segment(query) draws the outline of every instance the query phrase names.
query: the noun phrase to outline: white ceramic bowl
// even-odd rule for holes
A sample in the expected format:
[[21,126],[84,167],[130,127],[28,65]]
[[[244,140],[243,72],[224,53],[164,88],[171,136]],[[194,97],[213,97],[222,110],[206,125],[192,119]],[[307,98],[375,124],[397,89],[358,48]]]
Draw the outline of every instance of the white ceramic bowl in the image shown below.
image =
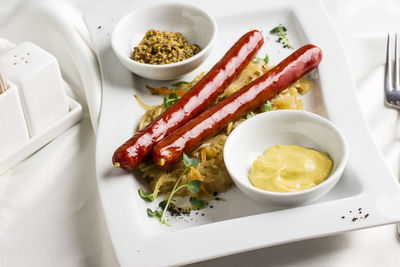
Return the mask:
[[[295,110],[278,110],[260,114],[253,117],[240,124],[229,136],[225,144],[224,151],[224,160],[228,171],[237,187],[245,194],[259,203],[284,206],[301,204],[315,200],[321,197],[329,191],[337,183],[343,172],[348,157],[347,146],[344,137],[336,127],[328,120],[310,112]],[[256,188],[250,182],[248,178],[254,160],[260,155],[269,147],[277,144],[284,145],[297,145],[315,149],[329,154],[334,163],[331,175],[322,183],[314,187],[302,191],[286,193],[272,192]]]
[[[196,69],[206,58],[209,54],[217,35],[217,28],[215,20],[209,13],[195,6],[183,3],[165,3],[141,7],[134,10],[122,18],[116,25],[113,31],[111,39],[112,48],[122,64],[132,72],[138,75],[149,79],[160,80],[169,80],[178,78]],[[198,54],[186,60],[180,62],[163,65],[156,65],[140,63],[131,59],[131,55],[133,48],[137,46],[144,37],[146,32],[151,29],[173,32],[180,32],[190,43],[199,45],[201,50]]]

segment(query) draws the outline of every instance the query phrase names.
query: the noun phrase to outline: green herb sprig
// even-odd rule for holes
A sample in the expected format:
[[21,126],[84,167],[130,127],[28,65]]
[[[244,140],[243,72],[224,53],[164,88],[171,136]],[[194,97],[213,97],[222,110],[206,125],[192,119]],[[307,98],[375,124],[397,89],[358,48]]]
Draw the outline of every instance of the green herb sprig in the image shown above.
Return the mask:
[[264,104],[264,109],[267,113],[267,111],[271,111],[272,109],[272,105],[270,101],[269,100],[265,103],[267,104]]
[[[199,180],[194,180],[187,184],[182,185],[178,187],[179,184],[183,176],[187,173],[190,168],[198,165],[199,161],[196,159],[190,159],[184,152],[183,157],[183,162],[185,166],[184,170],[176,182],[167,200],[164,200],[159,203],[160,210],[152,210],[148,208],[147,211],[148,216],[157,218],[160,222],[169,226],[170,226],[164,219],[166,213],[170,205],[174,195],[183,188],[187,188],[190,192],[195,193],[199,193],[202,182]],[[191,197],[190,201],[194,209],[200,209],[206,206],[207,203],[204,201],[194,197]],[[153,200],[152,194],[146,194],[143,190],[139,190],[139,194],[144,200],[149,201],[149,199]]]
[[179,100],[179,96],[175,93],[175,90],[173,90],[173,92],[169,94],[170,95],[164,97],[164,103],[165,107],[169,108],[170,107],[174,104]]
[[267,63],[268,65],[269,59],[268,53],[267,55],[266,53],[264,58],[262,58],[257,56],[257,55],[253,58],[253,62],[259,62],[264,61],[266,65]]
[[174,90],[178,89],[181,85],[185,85],[189,84],[189,82],[183,81],[180,81],[176,82],[172,84],[171,85],[172,90]]
[[192,207],[198,210],[204,208],[206,206],[206,202],[197,198],[193,197],[190,200]]
[[149,217],[153,217],[157,218],[160,222],[168,226],[170,226],[170,225],[166,220],[162,218],[162,214],[161,210],[154,210],[154,211],[149,208],[147,208],[147,213]]
[[255,116],[254,112],[249,112],[251,113],[246,114],[246,119],[248,119]]
[[138,191],[140,197],[144,200],[148,202],[152,202],[154,199],[154,195],[158,194],[159,190],[156,190],[152,193],[148,193],[144,192],[144,190],[140,188]]
[[280,25],[274,28],[269,32],[272,34],[277,33],[282,39],[285,44],[288,48],[293,48],[290,44],[288,39],[285,33],[287,30],[284,26]]

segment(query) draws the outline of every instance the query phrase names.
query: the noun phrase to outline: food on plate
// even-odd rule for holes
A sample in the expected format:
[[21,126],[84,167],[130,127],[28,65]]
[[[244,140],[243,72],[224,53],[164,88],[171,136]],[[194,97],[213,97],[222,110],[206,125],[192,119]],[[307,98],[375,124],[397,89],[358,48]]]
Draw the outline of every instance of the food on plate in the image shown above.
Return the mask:
[[183,125],[196,116],[216,100],[216,99],[241,72],[256,54],[264,42],[262,34],[256,30],[252,30],[241,37],[230,49],[216,65],[181,98],[153,121],[116,150],[113,156],[113,162],[116,167],[120,167],[126,170],[131,170],[135,168],[149,157],[155,144],[171,133],[174,130]]
[[[203,200],[199,199],[195,196],[190,198],[190,200],[192,207],[181,208],[172,203],[176,201],[173,196],[183,189],[185,189],[194,194],[200,193],[200,188],[203,182],[199,180],[193,180],[188,183],[180,183],[183,176],[191,169],[195,167],[199,164],[199,160],[189,158],[185,153],[183,156],[183,163],[185,167],[183,171],[175,183],[167,199],[159,203],[159,209],[154,210],[154,211],[149,208],[148,207],[147,212],[148,216],[157,218],[160,222],[169,226],[168,222],[163,218],[168,210],[172,213],[177,213],[189,211],[193,208],[194,209],[200,209],[206,206],[208,204]],[[156,191],[150,194],[144,192],[143,190],[139,189],[139,194],[144,200],[149,201],[154,200],[154,193],[158,193]]]
[[260,156],[253,162],[252,169],[249,175],[249,179],[252,185],[260,189],[275,192],[292,192],[301,191],[315,186],[321,183],[327,179],[332,171],[333,161],[327,153],[295,145],[276,145],[270,147]]
[[267,101],[274,97],[303,76],[318,66],[322,58],[322,54],[321,49],[313,45],[305,45],[297,50],[272,69],[241,89],[205,111],[179,128],[169,134],[155,145],[152,154],[152,158],[154,163],[160,166],[165,167],[171,166],[182,158],[182,154],[190,152],[198,146],[203,141],[213,136],[227,126],[230,122],[238,120],[241,116],[257,108]]
[[311,88],[313,84],[308,78],[302,77],[288,88],[283,91],[271,100],[272,107],[271,105],[272,110],[285,109],[297,109],[301,110],[304,109],[304,105],[300,95],[307,93]]
[[[232,130],[247,118],[252,116],[257,113],[289,107],[291,109],[303,109],[303,103],[300,96],[297,102],[293,106],[292,95],[287,92],[296,91],[298,95],[307,93],[310,89],[313,83],[307,78],[303,77],[278,94],[275,98],[237,120],[228,124],[228,126],[213,137],[204,142],[187,156],[200,160],[196,167],[190,169],[181,179],[181,184],[187,184],[191,181],[196,180],[202,181],[200,195],[204,198],[211,197],[213,193],[226,191],[231,186],[232,181],[230,176],[226,169],[223,157],[223,152],[225,141]],[[137,166],[142,175],[149,183],[153,192],[151,197],[157,197],[158,193],[170,193],[178,178],[185,168],[185,164],[181,161],[177,163],[170,169],[163,169],[158,167],[150,161],[146,161]],[[263,60],[259,61],[253,60],[225,90],[215,102],[218,102],[239,90],[246,85],[268,71],[272,66]],[[163,112],[168,108],[164,104],[149,106],[138,100],[146,111],[139,124],[139,130],[143,129]],[[180,82],[178,88],[181,90],[188,90],[205,74],[201,73],[190,83]],[[184,189],[176,193],[179,195],[193,197],[197,195]],[[177,84],[173,84],[171,88],[176,88]],[[274,100],[279,98],[279,102]]]
[[200,51],[200,47],[195,44],[190,44],[187,40],[181,33],[177,32],[160,31],[152,29],[147,31],[144,37],[137,47],[135,47],[132,53],[131,58],[136,61],[142,63],[160,65],[174,63],[185,60],[195,55]]

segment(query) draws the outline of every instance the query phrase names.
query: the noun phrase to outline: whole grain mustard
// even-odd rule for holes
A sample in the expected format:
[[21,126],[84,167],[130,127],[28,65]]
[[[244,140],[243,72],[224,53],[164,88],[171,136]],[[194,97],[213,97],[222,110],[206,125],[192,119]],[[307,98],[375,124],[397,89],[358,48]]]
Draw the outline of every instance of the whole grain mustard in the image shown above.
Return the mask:
[[190,44],[185,37],[183,37],[181,33],[177,32],[159,31],[152,29],[147,31],[143,39],[132,53],[131,58],[137,62],[156,65],[160,65],[174,63],[187,59],[197,54],[200,50],[199,46],[195,44]]

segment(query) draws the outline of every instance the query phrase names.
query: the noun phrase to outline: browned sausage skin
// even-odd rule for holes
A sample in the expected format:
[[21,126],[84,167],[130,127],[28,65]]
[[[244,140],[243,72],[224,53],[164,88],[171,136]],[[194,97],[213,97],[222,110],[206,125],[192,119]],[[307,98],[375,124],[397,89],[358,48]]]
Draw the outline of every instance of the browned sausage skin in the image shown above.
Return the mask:
[[130,139],[116,150],[112,160],[115,166],[120,167],[126,170],[131,170],[137,167],[137,165],[149,157],[154,146],[158,142],[174,130],[181,126],[200,113],[214,101],[253,58],[264,43],[262,34],[258,30],[253,30],[242,36],[213,68],[190,90],[177,102],[142,130],[137,133]]
[[285,59],[278,65],[248,85],[204,112],[170,134],[162,140],[154,147],[152,156],[154,164],[167,167],[180,160],[184,152],[188,153],[194,149],[200,142],[216,134],[225,127],[232,121],[239,119],[242,115],[255,109],[279,93],[301,77],[317,67],[322,59],[322,54],[321,49],[313,45],[307,45],[302,47]]

